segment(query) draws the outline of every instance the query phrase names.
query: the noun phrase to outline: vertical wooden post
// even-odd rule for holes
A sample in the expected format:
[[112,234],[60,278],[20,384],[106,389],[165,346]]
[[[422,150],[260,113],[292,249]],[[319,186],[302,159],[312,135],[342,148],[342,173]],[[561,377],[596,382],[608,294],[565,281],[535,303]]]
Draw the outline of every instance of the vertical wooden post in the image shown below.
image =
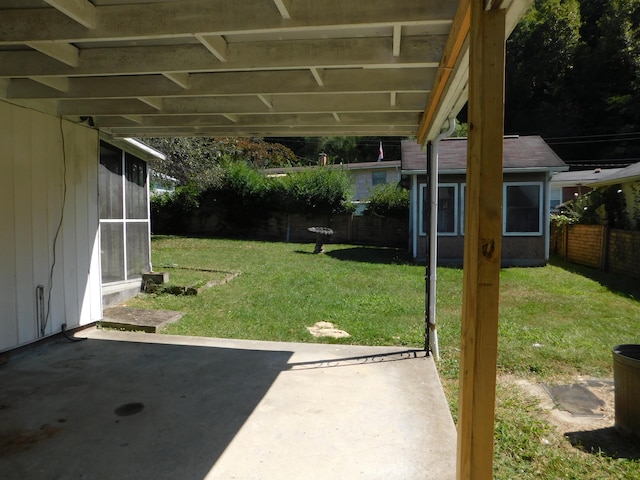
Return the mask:
[[493,479],[493,451],[500,266],[502,231],[502,198],[503,164],[505,28],[505,9],[486,10],[484,0],[471,0],[471,9],[469,91],[469,134],[467,168],[466,221],[465,230],[463,304],[458,425],[457,480]]

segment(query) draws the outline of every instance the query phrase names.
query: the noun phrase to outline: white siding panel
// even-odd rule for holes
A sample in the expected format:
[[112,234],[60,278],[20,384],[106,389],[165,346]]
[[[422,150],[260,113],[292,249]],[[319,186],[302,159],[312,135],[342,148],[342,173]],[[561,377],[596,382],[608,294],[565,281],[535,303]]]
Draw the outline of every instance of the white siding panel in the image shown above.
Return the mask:
[[77,319],[78,325],[89,324],[92,320],[92,303],[95,299],[91,293],[90,283],[92,267],[92,249],[95,244],[95,239],[98,230],[97,185],[97,169],[99,150],[97,137],[82,136],[73,136],[76,141],[75,145],[77,162],[76,167],[78,188],[74,190],[76,194],[75,212],[76,224],[83,227],[76,229],[75,241],[78,266],[76,270],[76,277],[78,297],[78,312]]
[[[55,119],[43,115],[33,114],[31,118],[32,132],[39,132],[37,140],[31,142],[31,184],[36,188],[32,188],[32,208],[31,212],[32,224],[32,254],[36,254],[32,265],[33,279],[33,286],[41,285],[46,288],[49,282],[49,266],[51,261],[50,240],[54,236],[49,229],[48,219],[49,203],[48,191],[52,188],[49,181],[48,165],[51,159],[51,152],[55,151],[52,143],[54,139],[51,124]],[[44,289],[45,296],[48,290]]]
[[[98,233],[98,133],[94,130],[0,101],[0,167],[3,173],[0,177],[0,223],[7,228],[0,229],[0,304],[3,312],[0,318],[0,351],[35,341],[40,337],[36,316],[36,287],[43,284],[45,292],[45,309],[51,306],[45,335],[58,333],[63,323],[69,328],[99,320],[102,314]],[[56,243],[55,266],[53,251],[55,235],[62,217],[62,227]],[[66,179],[66,202],[63,194]],[[53,283],[49,278],[53,266]],[[64,130],[64,143],[60,129]]]
[[60,320],[66,316],[65,290],[63,264],[63,250],[64,228],[57,233],[61,220],[64,191],[64,181],[70,174],[64,172],[65,164],[62,153],[61,126],[60,120],[54,117],[47,117],[47,133],[44,137],[48,146],[47,166],[48,178],[48,210],[47,219],[48,225],[47,248],[47,278],[44,284],[46,292],[48,317],[46,334],[51,334],[53,330],[53,323],[65,323]]
[[83,198],[82,191],[85,186],[82,178],[80,153],[74,133],[67,122],[63,122],[65,159],[66,163],[66,198],[64,210],[62,238],[60,244],[62,251],[62,258],[64,294],[66,311],[65,316],[69,321],[64,318],[56,317],[52,319],[57,331],[64,322],[73,327],[79,323],[79,298],[82,292],[78,290],[78,270],[82,268],[82,262],[78,254],[76,238],[77,231],[86,228],[86,222],[78,224],[76,209],[77,205]]
[[35,291],[33,277],[33,252],[32,237],[33,229],[31,212],[32,208],[31,164],[32,160],[30,133],[32,129],[29,110],[23,109],[14,109],[12,117],[13,124],[21,127],[14,130],[13,147],[16,154],[15,158],[13,179],[15,187],[14,217],[18,228],[14,228],[15,242],[16,284],[17,289],[16,294],[18,329],[18,340],[21,345],[31,340],[37,335],[37,329],[35,309]]
[[18,344],[18,335],[16,295],[16,265],[14,260],[15,246],[15,239],[13,226],[15,222],[14,207],[14,171],[13,128],[11,110],[6,103],[0,101],[0,172],[0,223],[0,268],[0,308],[2,312],[0,319],[0,350],[5,350]]

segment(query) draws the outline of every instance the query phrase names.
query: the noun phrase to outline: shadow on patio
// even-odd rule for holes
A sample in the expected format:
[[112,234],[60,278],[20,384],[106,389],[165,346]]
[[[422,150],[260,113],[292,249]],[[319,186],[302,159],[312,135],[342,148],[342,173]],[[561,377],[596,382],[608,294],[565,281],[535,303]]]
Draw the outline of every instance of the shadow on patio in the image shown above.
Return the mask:
[[455,431],[432,359],[402,348],[280,343],[215,339],[94,330],[82,332],[89,340],[75,343],[59,340],[22,352],[0,369],[0,477],[9,479],[80,478],[104,479],[307,478],[454,478]]

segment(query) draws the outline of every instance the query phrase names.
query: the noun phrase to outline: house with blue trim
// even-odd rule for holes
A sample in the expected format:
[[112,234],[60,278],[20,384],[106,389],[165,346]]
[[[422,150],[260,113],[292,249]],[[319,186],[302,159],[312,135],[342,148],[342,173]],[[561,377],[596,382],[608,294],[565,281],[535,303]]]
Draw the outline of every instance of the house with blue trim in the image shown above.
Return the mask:
[[[569,170],[567,166],[540,136],[504,136],[502,228],[502,266],[540,266],[547,263],[549,256],[549,209],[550,181],[554,173]],[[438,264],[462,265],[464,248],[466,176],[467,166],[467,138],[450,138],[438,142],[438,196],[437,232]],[[430,202],[429,182],[427,176],[427,154],[416,141],[406,140],[401,145],[402,156],[401,165],[402,175],[410,177],[411,200],[410,205],[410,250],[415,260],[425,260],[428,241],[428,214]]]

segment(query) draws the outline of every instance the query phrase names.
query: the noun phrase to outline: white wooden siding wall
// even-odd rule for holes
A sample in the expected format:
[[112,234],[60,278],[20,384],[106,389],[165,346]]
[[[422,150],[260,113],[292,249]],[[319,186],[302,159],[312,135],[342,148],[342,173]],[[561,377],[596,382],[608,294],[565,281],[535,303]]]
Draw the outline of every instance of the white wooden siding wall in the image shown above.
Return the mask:
[[53,245],[62,210],[64,169],[62,131],[64,135],[67,192],[62,226],[56,245],[56,259],[51,286],[50,311],[45,336],[59,332],[63,323],[69,328],[90,323],[99,319],[102,313],[99,262],[97,187],[98,163],[98,136],[96,131],[43,114],[0,101],[0,307],[0,351],[26,344],[41,338],[36,319],[36,287],[43,284],[45,297],[45,314],[48,307],[49,279],[53,258]]
[[[355,170],[351,172],[354,177],[354,200],[366,200],[369,198],[372,188],[372,176],[374,171],[382,171],[379,169],[373,169],[369,170]],[[400,176],[398,168],[393,170],[384,170],[386,174],[386,183],[398,183],[400,180]]]

